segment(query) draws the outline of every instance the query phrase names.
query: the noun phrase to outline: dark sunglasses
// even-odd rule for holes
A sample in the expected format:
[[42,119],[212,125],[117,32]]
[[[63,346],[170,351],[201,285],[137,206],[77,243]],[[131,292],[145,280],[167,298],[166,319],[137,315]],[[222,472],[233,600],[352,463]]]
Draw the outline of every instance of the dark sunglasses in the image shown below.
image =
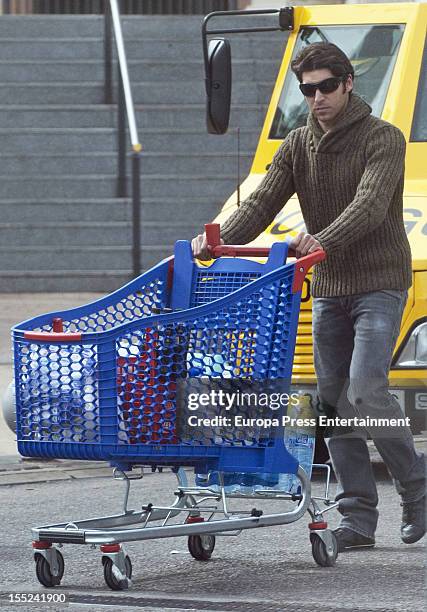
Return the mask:
[[347,77],[331,77],[316,83],[300,83],[299,88],[302,93],[305,97],[314,97],[317,89],[323,94],[328,94],[336,91],[340,84],[345,81]]

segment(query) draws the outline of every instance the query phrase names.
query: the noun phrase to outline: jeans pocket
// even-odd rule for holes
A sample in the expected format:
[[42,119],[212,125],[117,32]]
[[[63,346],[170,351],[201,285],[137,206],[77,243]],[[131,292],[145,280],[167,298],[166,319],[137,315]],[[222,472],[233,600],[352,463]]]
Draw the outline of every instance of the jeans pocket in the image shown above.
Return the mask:
[[382,290],[379,292],[395,298],[399,300],[400,301],[406,301],[407,297],[407,292],[405,289],[404,291],[400,290]]

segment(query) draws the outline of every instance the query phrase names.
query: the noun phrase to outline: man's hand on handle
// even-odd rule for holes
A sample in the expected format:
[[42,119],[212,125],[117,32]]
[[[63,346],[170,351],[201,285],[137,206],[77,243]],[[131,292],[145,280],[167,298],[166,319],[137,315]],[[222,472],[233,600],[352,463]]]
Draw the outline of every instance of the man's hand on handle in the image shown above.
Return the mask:
[[[207,241],[205,232],[193,238],[192,243],[192,248],[193,256],[199,260],[204,261],[212,259],[212,256],[209,254]],[[221,238],[221,245],[225,243]]]
[[296,237],[291,240],[289,247],[295,251],[297,259],[299,258],[312,253],[318,250],[322,250],[322,246],[319,241],[315,239],[312,235],[304,232],[300,232]]
[[[294,250],[297,258],[299,258],[319,250],[322,250],[322,246],[319,241],[310,234],[301,231],[296,237],[291,240],[289,247]],[[194,257],[202,261],[206,261],[212,259],[212,257],[208,250],[208,245],[205,232],[192,239],[192,251]],[[221,238],[221,245],[225,243]]]

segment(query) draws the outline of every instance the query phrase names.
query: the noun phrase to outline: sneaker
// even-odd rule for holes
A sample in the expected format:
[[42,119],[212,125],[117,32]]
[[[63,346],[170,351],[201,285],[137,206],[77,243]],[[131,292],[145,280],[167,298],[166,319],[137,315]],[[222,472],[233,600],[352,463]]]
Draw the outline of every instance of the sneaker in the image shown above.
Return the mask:
[[416,542],[422,538],[426,531],[426,496],[424,495],[421,499],[414,502],[404,502],[400,504],[403,508],[402,515],[401,538],[404,543],[411,544]]
[[370,537],[365,536],[345,527],[341,527],[343,528],[338,528],[333,531],[336,537],[338,546],[338,553],[354,549],[363,548],[372,548],[375,544],[375,539]]

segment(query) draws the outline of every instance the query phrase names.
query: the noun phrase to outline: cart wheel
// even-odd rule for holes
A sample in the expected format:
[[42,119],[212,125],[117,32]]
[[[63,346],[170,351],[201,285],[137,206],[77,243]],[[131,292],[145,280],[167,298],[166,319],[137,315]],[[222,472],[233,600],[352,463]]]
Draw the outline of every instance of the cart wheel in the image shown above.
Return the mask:
[[57,549],[56,551],[59,569],[59,572],[57,576],[53,576],[50,570],[50,566],[45,557],[40,554],[36,555],[36,573],[38,581],[44,586],[48,588],[60,585],[60,583],[64,573],[64,560],[62,555]]
[[334,566],[338,555],[338,547],[336,537],[332,531],[331,533],[333,545],[333,555],[329,556],[327,553],[325,544],[321,538],[316,534],[312,534],[312,554],[314,559],[317,564],[323,567],[330,567]]
[[[109,588],[115,591],[126,590],[129,586],[127,580],[118,580],[115,576],[113,572],[113,563],[112,559],[108,557],[103,557],[104,573],[104,577],[105,581]],[[126,574],[127,578],[131,580],[132,574],[132,566],[131,561],[129,556],[125,557]]]
[[215,547],[216,540],[214,535],[192,535],[188,537],[188,547],[189,551],[193,557],[198,560],[205,561],[209,560]]

